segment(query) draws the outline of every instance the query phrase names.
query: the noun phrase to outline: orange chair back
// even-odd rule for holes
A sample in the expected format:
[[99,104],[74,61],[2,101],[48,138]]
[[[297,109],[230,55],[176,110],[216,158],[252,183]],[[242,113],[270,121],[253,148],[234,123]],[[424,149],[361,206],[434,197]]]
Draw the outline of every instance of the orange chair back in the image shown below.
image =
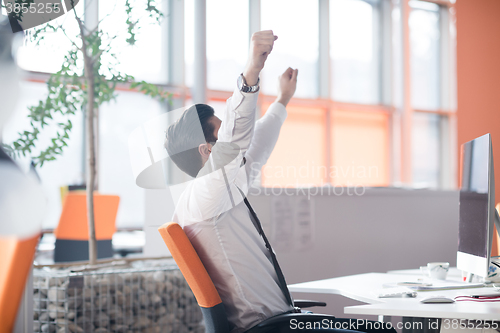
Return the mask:
[[[86,193],[82,191],[76,192],[68,192],[64,200],[59,223],[54,232],[57,239],[80,240],[88,240],[88,223],[87,212]],[[113,195],[105,195],[94,193],[94,212],[96,240],[107,240],[111,239],[116,230],[116,218],[119,202],[119,196]]]
[[176,262],[179,268],[194,294],[200,307],[209,308],[222,303],[221,299],[212,281],[199,257],[190,241],[179,224],[172,222],[163,225],[158,229],[173,258]]
[[24,290],[29,272],[33,261],[36,248],[40,235],[21,240],[14,237],[10,237],[0,238],[0,333],[8,333],[13,332],[17,313]]

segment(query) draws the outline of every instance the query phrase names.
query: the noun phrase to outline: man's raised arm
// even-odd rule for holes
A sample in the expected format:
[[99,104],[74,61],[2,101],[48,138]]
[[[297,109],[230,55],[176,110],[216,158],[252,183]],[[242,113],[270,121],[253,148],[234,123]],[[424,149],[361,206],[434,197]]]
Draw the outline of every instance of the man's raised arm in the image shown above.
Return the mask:
[[247,162],[246,166],[249,183],[251,184],[256,176],[260,173],[262,166],[266,163],[272,152],[278,139],[281,127],[287,116],[286,106],[295,93],[297,81],[298,70],[289,67],[279,78],[278,85],[278,94],[274,103],[270,105],[265,115],[256,122],[253,138],[250,146],[246,154]]
[[252,138],[255,121],[255,111],[257,102],[259,77],[261,71],[264,67],[266,61],[274,46],[274,42],[278,37],[274,35],[271,30],[265,30],[253,34],[251,39],[249,57],[247,63],[233,95],[227,102],[226,111],[223,117],[221,126],[219,130],[218,137],[219,141],[224,142],[236,143],[244,154],[248,148]]
[[279,78],[279,89],[277,98],[275,102],[281,103],[282,105],[286,107],[288,103],[293,96],[296,90],[297,78],[298,73],[298,69],[293,69],[289,67]]
[[264,67],[266,61],[273,48],[274,42],[278,37],[273,34],[272,30],[266,30],[264,31],[257,32],[252,35],[251,41],[249,58],[245,69],[243,75],[245,78],[248,85],[252,86],[256,85],[261,71]]
[[[222,122],[218,132],[217,144],[212,147],[209,158],[192,185],[191,193],[196,194],[189,196],[187,205],[176,208],[177,215],[191,221],[204,221],[214,218],[233,207],[235,200],[241,197],[238,192],[228,190],[235,180],[241,168],[241,163],[252,139],[255,123],[255,111],[257,103],[258,93],[257,87],[251,88],[258,84],[260,74],[277,38],[271,30],[256,32],[252,37],[250,47],[249,59],[231,98],[228,99],[225,112],[222,118]],[[185,207],[198,207],[198,209],[189,209]],[[245,84],[242,89],[241,83]]]

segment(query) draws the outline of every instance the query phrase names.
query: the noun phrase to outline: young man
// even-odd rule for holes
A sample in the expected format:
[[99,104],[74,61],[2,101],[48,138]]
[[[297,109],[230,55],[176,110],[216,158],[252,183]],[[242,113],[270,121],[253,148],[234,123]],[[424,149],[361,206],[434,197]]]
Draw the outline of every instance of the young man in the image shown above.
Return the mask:
[[262,238],[253,223],[248,209],[243,200],[250,184],[269,157],[277,141],[280,129],[287,116],[286,106],[295,92],[298,70],[289,68],[279,77],[279,92],[275,103],[271,105],[264,116],[256,122],[255,117],[259,86],[259,76],[277,38],[272,31],[260,31],[252,36],[249,59],[244,71],[237,80],[237,86],[232,96],[227,102],[227,108],[222,119],[214,116],[213,109],[206,105],[196,105],[188,109],[167,131],[165,146],[171,158],[180,169],[196,178],[183,192],[177,204],[174,219],[186,232],[213,281],[225,306],[232,332],[242,332],[267,318],[293,309],[281,288],[275,268],[269,258],[269,252]]
[[[232,333],[243,332],[270,317],[287,312],[295,312],[291,297],[273,251],[264,236],[257,218],[245,196],[251,183],[269,157],[277,141],[280,129],[287,116],[286,106],[295,93],[298,70],[289,68],[280,76],[277,100],[269,108],[264,116],[256,122],[255,115],[259,86],[259,76],[277,38],[272,31],[260,31],[252,36],[249,60],[244,71],[237,80],[237,86],[232,96],[228,99],[225,113],[222,119],[216,117],[212,108],[208,105],[198,104],[187,109],[177,121],[168,128],[165,145],[170,157],[180,169],[195,178],[187,186],[178,198],[173,220],[182,226],[209,274],[224,304]],[[330,317],[345,328],[353,328],[349,319],[337,319]],[[356,329],[363,330],[362,325],[355,325]]]

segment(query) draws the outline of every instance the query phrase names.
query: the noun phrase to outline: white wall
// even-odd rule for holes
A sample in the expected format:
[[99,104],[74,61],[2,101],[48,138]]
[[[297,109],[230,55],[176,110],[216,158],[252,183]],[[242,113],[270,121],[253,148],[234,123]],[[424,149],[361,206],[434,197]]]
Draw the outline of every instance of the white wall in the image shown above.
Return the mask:
[[174,211],[174,205],[173,200],[168,189],[145,189],[145,216],[144,220],[145,244],[143,251],[143,255],[146,257],[158,257],[169,256],[170,254],[157,229],[165,223],[170,222]]
[[[370,188],[362,195],[349,195],[346,188],[340,196],[334,193],[313,195],[317,190],[307,191],[288,189],[288,195],[277,189],[257,190],[249,199],[260,219],[272,244],[276,243],[275,250],[288,284],[339,276],[369,272],[385,272],[389,270],[417,268],[431,261],[448,261],[452,266],[456,266],[456,258],[458,227],[458,191],[409,190],[390,188]],[[280,233],[272,219],[278,217],[273,207],[277,202],[289,204],[293,211],[298,200],[306,199],[309,192],[312,211],[314,235],[314,244],[305,248],[296,241],[288,245],[278,237],[291,230],[292,237],[297,239],[297,220],[293,218],[295,212],[291,212],[289,220],[279,223]],[[148,190],[146,196],[146,240],[145,255],[164,254],[166,249],[155,228],[151,226],[170,219],[173,206],[165,190]],[[330,305],[326,308],[313,310],[320,312],[333,314],[339,317],[343,317],[343,306],[358,304],[341,296],[296,294],[294,298],[324,300]]]

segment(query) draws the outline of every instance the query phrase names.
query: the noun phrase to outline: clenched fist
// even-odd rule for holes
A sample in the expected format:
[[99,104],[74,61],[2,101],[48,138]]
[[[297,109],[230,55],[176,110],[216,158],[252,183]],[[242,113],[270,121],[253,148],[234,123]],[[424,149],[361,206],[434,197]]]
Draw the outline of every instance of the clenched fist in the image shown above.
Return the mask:
[[260,73],[264,66],[266,60],[268,56],[271,52],[273,48],[274,42],[278,37],[274,35],[272,30],[266,30],[264,31],[257,32],[252,35],[251,41],[249,58],[245,70],[243,74],[248,85],[252,86],[257,84],[258,78]]
[[288,103],[295,93],[297,82],[298,69],[293,69],[289,67],[285,71],[279,78],[278,85],[278,95],[276,101],[281,103],[286,107]]

